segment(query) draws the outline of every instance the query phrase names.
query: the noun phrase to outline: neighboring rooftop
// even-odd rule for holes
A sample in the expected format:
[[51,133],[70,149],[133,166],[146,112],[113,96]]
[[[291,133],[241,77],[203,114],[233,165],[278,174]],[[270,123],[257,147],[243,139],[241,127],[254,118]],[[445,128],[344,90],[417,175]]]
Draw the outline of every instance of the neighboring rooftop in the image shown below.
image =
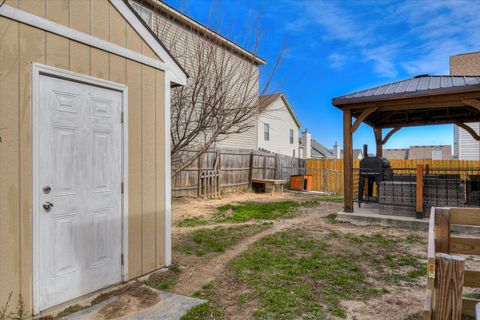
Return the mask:
[[317,141],[313,139],[311,139],[311,157],[314,158],[335,158],[335,156],[333,152],[333,150],[329,149]]
[[432,146],[411,146],[407,149],[408,148],[398,149],[383,149],[383,157],[392,160],[396,159],[403,160],[452,160],[452,150],[451,145],[434,145]]
[[408,159],[408,149],[406,148],[402,149],[383,149],[383,157],[388,159],[391,160],[404,160]]
[[167,15],[173,19],[178,21],[194,29],[198,32],[202,33],[204,36],[211,37],[215,40],[223,43],[230,49],[244,57],[252,60],[256,63],[260,65],[266,64],[266,60],[259,57],[254,53],[242,47],[233,41],[223,36],[217,32],[202,24],[183,13],[160,0],[141,0],[141,4],[146,4],[155,9]]
[[[353,159],[362,159],[364,157],[362,149],[353,149]],[[342,160],[344,156],[344,151],[343,148],[340,152],[340,156]]]

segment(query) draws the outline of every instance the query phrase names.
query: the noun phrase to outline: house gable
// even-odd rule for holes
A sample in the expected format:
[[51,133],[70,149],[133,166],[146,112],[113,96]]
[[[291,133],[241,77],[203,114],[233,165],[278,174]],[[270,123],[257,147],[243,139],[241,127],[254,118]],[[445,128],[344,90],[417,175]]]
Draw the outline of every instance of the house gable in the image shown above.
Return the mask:
[[261,109],[264,110],[259,116],[258,123],[258,147],[269,151],[297,157],[298,155],[299,141],[298,137],[300,128],[298,120],[292,114],[291,108],[286,101],[287,100],[282,98],[283,94],[264,96],[260,98]]

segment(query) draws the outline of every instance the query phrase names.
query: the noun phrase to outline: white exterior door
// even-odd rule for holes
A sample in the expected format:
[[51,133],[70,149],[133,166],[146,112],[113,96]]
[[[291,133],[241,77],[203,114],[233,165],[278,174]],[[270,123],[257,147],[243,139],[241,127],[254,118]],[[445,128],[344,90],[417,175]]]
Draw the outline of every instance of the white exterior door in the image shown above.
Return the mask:
[[33,192],[37,194],[38,225],[36,239],[39,251],[37,263],[37,297],[36,308],[42,310],[121,281],[122,277],[121,255],[122,251],[122,197],[121,192],[122,170],[122,126],[121,122],[122,100],[122,92],[40,74],[39,81],[37,131],[39,135],[38,139],[37,168],[38,184],[33,186]]

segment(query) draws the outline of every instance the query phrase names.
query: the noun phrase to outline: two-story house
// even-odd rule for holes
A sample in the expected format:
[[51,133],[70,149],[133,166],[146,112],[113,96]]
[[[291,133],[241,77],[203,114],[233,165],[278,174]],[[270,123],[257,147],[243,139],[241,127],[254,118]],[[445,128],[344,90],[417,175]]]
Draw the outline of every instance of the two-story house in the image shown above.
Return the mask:
[[288,155],[294,157],[299,157],[299,132],[301,125],[288,101],[283,93],[264,95],[260,97],[261,109],[266,110],[258,116],[257,127],[257,134],[258,148],[277,153]]

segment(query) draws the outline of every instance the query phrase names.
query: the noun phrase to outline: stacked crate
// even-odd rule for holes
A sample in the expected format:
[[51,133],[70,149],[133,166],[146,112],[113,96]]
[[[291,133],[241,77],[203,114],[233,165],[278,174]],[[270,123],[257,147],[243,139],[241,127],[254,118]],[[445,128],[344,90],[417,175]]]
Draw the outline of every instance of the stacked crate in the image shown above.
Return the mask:
[[447,174],[442,175],[426,175],[424,178],[424,206],[427,210],[432,207],[463,207],[465,202],[465,185],[459,175]]
[[466,201],[468,206],[480,206],[480,176],[478,175],[470,175],[468,181],[467,179],[466,192]]
[[388,215],[415,216],[416,194],[416,182],[407,181],[411,179],[393,179],[397,181],[382,181],[380,184],[379,197],[380,213]]

